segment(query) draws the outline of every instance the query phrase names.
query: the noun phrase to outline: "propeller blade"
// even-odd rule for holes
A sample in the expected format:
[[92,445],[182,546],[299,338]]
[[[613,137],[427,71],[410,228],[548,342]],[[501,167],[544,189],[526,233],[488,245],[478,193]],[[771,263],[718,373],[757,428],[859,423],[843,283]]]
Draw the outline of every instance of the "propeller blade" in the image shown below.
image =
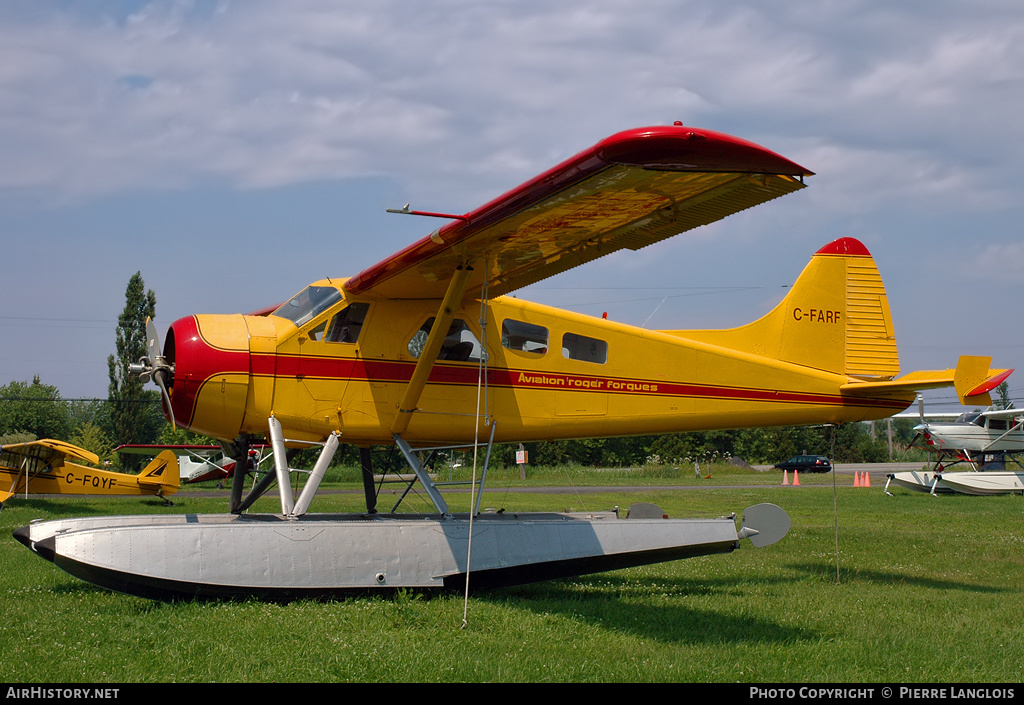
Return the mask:
[[159,388],[172,424],[176,425],[168,387],[169,379],[173,378],[173,367],[168,364],[162,353],[159,333],[151,317],[146,319],[146,340],[147,355],[141,358],[139,362],[129,366],[130,373],[138,375],[143,384],[153,381]]
[[150,361],[156,361],[158,357],[162,357],[162,349],[160,345],[159,333],[152,319],[147,317],[146,323],[147,343],[147,354]]
[[166,382],[167,370],[165,369],[159,369],[153,374],[153,379],[159,387],[169,415],[171,423],[176,426],[173,410]]

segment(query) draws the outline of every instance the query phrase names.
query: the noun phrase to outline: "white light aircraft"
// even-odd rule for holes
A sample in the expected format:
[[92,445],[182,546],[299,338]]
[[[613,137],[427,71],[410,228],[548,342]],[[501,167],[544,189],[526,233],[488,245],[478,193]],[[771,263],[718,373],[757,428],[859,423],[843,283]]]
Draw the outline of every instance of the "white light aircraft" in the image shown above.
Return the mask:
[[[1016,455],[1024,451],[1024,410],[1014,408],[964,412],[960,414],[924,414],[922,402],[918,397],[920,422],[915,428],[928,449],[937,453],[937,460],[931,472],[908,472],[891,474],[886,485],[886,493],[891,482],[911,490],[932,492],[957,492],[982,495],[1011,493],[1024,491],[1024,471],[1005,469],[1008,462],[1024,469]],[[948,472],[948,468],[962,463],[970,464],[974,471]],[[934,420],[925,421],[927,415]]]
[[[218,445],[199,445],[177,444],[162,445],[140,444],[126,444],[115,448],[115,452],[152,457],[165,450],[173,452],[177,456],[181,484],[197,483],[214,480],[223,480],[233,476],[237,461],[224,453],[223,448]],[[250,470],[255,469],[262,458],[261,449],[257,446],[252,446],[249,451],[249,460]]]

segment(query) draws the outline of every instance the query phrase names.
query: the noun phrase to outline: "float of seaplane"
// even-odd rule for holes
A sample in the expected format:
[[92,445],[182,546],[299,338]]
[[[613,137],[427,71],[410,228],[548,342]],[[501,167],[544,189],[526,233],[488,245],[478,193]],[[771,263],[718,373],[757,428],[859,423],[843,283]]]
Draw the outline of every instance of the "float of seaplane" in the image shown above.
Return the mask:
[[[151,323],[150,351],[135,370],[161,389],[165,415],[176,425],[219,440],[241,469],[253,443],[270,442],[276,467],[246,491],[245,472],[233,473],[229,514],[91,518],[35,522],[15,532],[19,540],[72,575],[109,589],[154,598],[327,597],[365,590],[497,587],[732,551],[745,540],[760,548],[782,539],[791,526],[785,510],[763,503],[716,518],[666,518],[659,508],[641,503],[622,513],[487,513],[479,510],[492,444],[747,427],[847,422],[884,418],[909,406],[920,390],[954,386],[963,404],[990,403],[989,392],[1010,372],[990,367],[991,358],[963,356],[953,368],[901,375],[886,291],[872,256],[860,241],[842,237],[819,248],[779,306],[749,325],[724,330],[651,330],[530,303],[509,293],[621,249],[635,250],[804,188],[811,171],[752,142],[678,123],[617,133],[490,202],[460,216],[400,208],[398,212],[449,221],[419,241],[353,277],[318,280],[280,306],[249,315],[194,315],[171,323],[162,346]],[[310,512],[323,474],[340,442],[360,448],[366,510],[348,515]],[[370,449],[382,445],[397,448],[434,509],[422,515],[378,510]],[[431,478],[424,456],[441,448],[468,447],[481,459],[466,512],[453,511],[442,487]],[[293,486],[287,451],[313,444],[322,450],[300,489]],[[280,513],[249,513],[253,501],[276,486]]]

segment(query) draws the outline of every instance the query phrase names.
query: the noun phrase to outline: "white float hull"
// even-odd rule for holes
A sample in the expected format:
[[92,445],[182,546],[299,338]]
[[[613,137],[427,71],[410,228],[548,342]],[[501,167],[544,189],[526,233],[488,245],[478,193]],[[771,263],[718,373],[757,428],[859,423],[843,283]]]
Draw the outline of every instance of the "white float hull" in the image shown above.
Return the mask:
[[889,474],[889,482],[908,490],[924,492],[949,493],[955,491],[943,482],[945,475],[936,476],[934,473],[928,472],[910,471]]
[[[371,589],[422,588],[452,588],[464,586],[468,571],[470,587],[497,587],[732,551],[740,539],[734,518],[705,519],[621,518],[610,512],[591,514],[485,514],[473,518],[471,550],[469,517],[337,514],[307,515],[295,520],[278,515],[193,515],[100,517],[36,522],[14,533],[19,540],[72,575],[108,589],[155,599],[259,597],[265,599],[318,598]],[[770,518],[779,539],[788,531],[789,519],[775,505],[757,505],[771,508]]]
[[990,495],[1007,494],[1017,492],[1024,492],[1024,471],[987,471],[983,472],[975,472],[953,473],[943,475],[943,482],[956,492],[974,495]]

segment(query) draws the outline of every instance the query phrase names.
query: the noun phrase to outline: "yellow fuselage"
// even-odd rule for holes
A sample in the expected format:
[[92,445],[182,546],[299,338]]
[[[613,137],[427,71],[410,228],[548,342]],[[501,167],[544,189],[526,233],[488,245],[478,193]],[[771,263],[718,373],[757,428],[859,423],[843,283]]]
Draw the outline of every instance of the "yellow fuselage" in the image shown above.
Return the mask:
[[24,468],[0,465],[0,501],[5,501],[12,496],[24,494],[140,496],[153,495],[166,496],[178,491],[177,484],[160,483],[157,479],[99,469],[73,463],[57,461],[44,469],[33,469],[27,474]]
[[[434,365],[402,437],[411,442],[470,441],[480,431],[483,418],[496,422],[495,441],[545,440],[675,432],[704,429],[845,422],[886,417],[910,404],[914,393],[846,397],[839,391],[847,376],[703,342],[684,331],[651,331],[501,296],[482,309],[478,300],[459,309],[446,347]],[[416,364],[417,334],[438,311],[439,301],[341,300],[299,325],[279,316],[204,315],[179,320],[171,328],[176,372],[171,399],[179,424],[217,438],[231,439],[242,433],[264,434],[271,414],[278,419],[291,439],[317,441],[338,430],[344,443],[390,443],[398,409]],[[366,304],[356,342],[330,342],[323,334],[337,314],[354,303]],[[821,321],[806,321],[827,339],[841,322],[822,315]],[[341,279],[317,283],[341,291]]]

